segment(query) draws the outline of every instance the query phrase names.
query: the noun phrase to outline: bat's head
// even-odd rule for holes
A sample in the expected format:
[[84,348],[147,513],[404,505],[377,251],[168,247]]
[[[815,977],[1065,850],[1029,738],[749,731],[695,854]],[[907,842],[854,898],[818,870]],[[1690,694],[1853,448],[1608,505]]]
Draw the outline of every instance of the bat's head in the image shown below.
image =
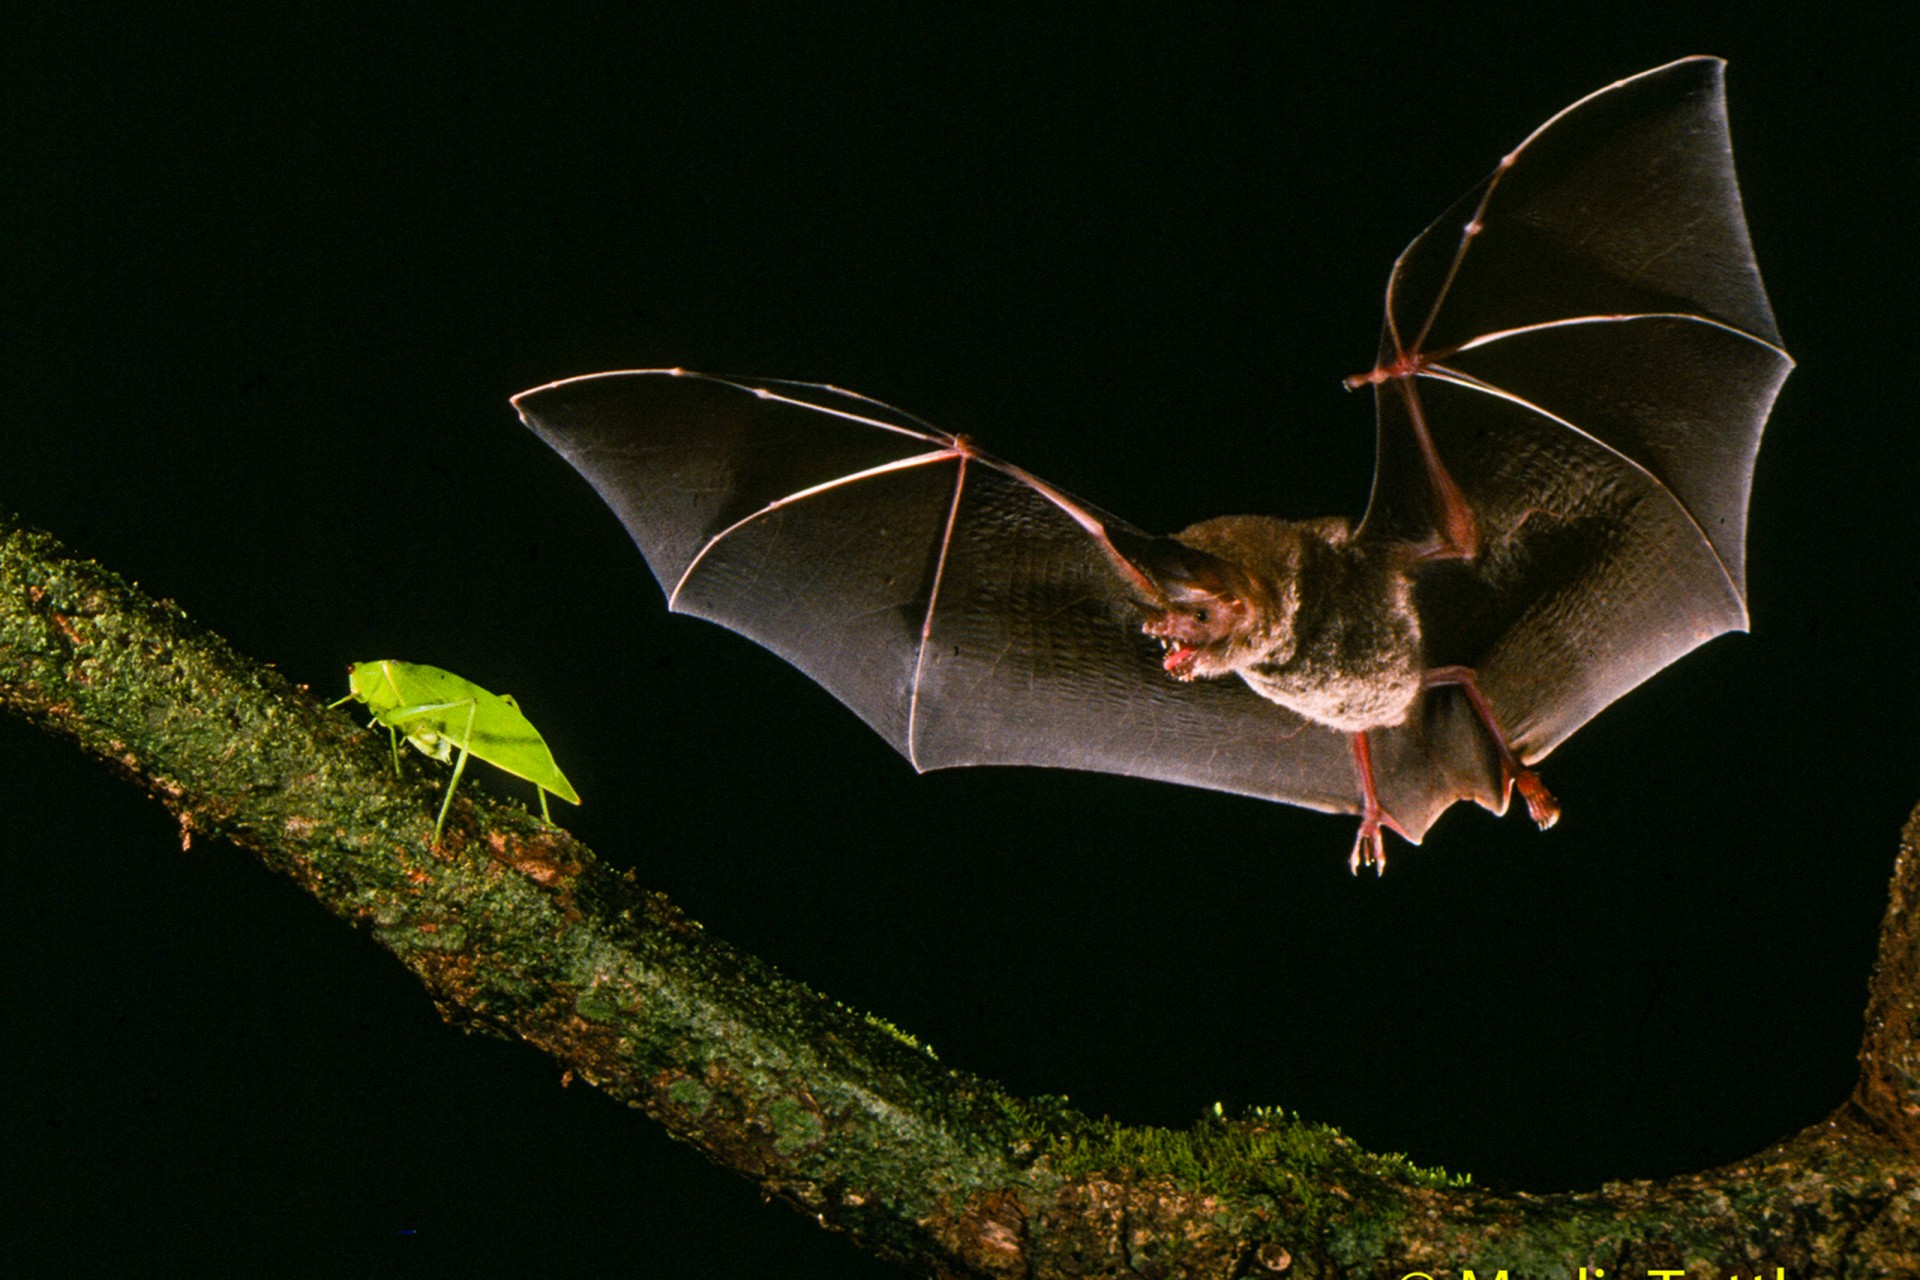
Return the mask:
[[1244,599],[1228,594],[1195,591],[1182,594],[1165,612],[1150,615],[1142,627],[1145,633],[1160,640],[1167,653],[1161,666],[1173,678],[1184,681],[1227,674],[1235,668],[1232,656],[1234,638],[1245,629],[1249,609]]
[[1223,676],[1267,657],[1272,647],[1271,593],[1250,573],[1235,562],[1177,539],[1155,539],[1128,557],[1155,589],[1153,599],[1142,602],[1144,633],[1160,641],[1166,652],[1162,665],[1167,674],[1180,681]]

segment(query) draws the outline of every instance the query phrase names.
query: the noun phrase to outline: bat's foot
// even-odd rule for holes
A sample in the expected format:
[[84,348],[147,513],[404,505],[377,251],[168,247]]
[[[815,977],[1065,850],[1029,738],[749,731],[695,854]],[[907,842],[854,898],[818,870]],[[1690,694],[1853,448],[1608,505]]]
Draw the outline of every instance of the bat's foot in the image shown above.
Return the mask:
[[1498,723],[1490,703],[1479,687],[1474,672],[1466,666],[1442,666],[1424,672],[1423,682],[1427,687],[1453,686],[1461,689],[1481,722],[1499,758],[1505,797],[1510,798],[1515,788],[1519,791],[1532,819],[1541,830],[1549,829],[1558,821],[1561,811],[1558,803],[1534,772],[1524,766]]
[[1540,830],[1550,829],[1561,817],[1561,810],[1557,801],[1533,771],[1520,767],[1508,770],[1508,780],[1509,791],[1518,789],[1530,815]]
[[1384,830],[1391,830],[1405,839],[1405,833],[1397,822],[1376,804],[1362,814],[1359,829],[1349,860],[1350,871],[1357,876],[1363,866],[1371,866],[1377,875],[1383,874],[1386,864]]
[[1356,876],[1363,865],[1371,865],[1377,874],[1383,874],[1386,861],[1382,828],[1390,829],[1405,839],[1409,838],[1405,831],[1380,803],[1375,782],[1370,744],[1367,733],[1361,730],[1352,736],[1351,746],[1361,793],[1360,826],[1349,861],[1350,869]]
[[1357,876],[1363,865],[1371,865],[1377,874],[1383,874],[1386,861],[1383,838],[1377,822],[1370,824],[1363,819],[1349,859],[1350,872]]

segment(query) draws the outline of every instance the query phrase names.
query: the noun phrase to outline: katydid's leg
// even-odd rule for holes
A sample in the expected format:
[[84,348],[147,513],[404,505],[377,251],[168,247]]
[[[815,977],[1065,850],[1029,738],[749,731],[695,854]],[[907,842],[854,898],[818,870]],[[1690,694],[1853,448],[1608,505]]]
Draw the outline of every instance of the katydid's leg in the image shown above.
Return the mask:
[[[399,757],[397,748],[398,738],[397,731],[391,726],[384,726],[389,727],[392,756],[392,760],[396,776],[400,775]],[[346,697],[328,705],[329,711],[353,699],[355,695],[350,694]],[[369,727],[378,727],[382,725],[381,718],[377,714],[374,719],[369,722]]]
[[438,848],[444,823],[448,814],[454,794],[468,758],[476,704],[469,700],[466,730],[462,736],[461,747],[435,826],[433,838],[433,848]]
[[476,704],[473,699],[462,699],[450,702],[417,704],[392,708],[378,716],[378,722],[391,726],[395,726],[431,713],[458,709],[465,706],[469,711],[469,733],[471,724],[471,713]]
[[1557,822],[1561,812],[1557,802],[1535,773],[1522,765],[1497,722],[1490,702],[1478,686],[1473,670],[1469,667],[1455,665],[1432,668],[1422,675],[1425,687],[1454,686],[1462,690],[1493,743],[1501,764],[1504,792],[1509,795],[1517,786],[1532,818],[1540,829],[1545,830]]
[[[453,745],[470,748],[472,722],[476,704],[471,698],[447,702],[418,704],[388,709],[376,718],[376,723],[384,725],[395,733],[394,751],[396,773],[399,769],[397,743],[402,732],[417,747],[430,758],[445,762],[451,761]],[[430,719],[438,713],[458,710],[465,707],[470,724],[463,738],[453,734],[450,729],[442,730],[440,723]],[[425,741],[413,722],[428,721]]]
[[468,758],[468,749],[463,746],[456,761],[435,825],[432,845],[437,849],[439,845],[442,829],[448,814],[454,794]]

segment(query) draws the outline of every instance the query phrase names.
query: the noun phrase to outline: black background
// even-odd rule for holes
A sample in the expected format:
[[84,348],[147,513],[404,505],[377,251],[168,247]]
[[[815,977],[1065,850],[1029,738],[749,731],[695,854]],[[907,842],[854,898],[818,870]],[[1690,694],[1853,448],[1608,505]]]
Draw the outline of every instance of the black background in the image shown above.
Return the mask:
[[[1911,293],[1912,41],[1817,5],[1773,24],[1702,6],[1656,21],[1567,10],[1172,3],[1039,14],[1023,7],[774,5],[634,13],[616,25],[486,11],[314,5],[70,16],[12,30],[5,61],[0,500],[329,697],[359,658],[429,661],[519,696],[588,802],[561,820],[728,939],[929,1041],[949,1063],[1129,1121],[1185,1125],[1214,1103],[1279,1105],[1495,1185],[1547,1190],[1692,1169],[1741,1155],[1823,1115],[1848,1089],[1884,882],[1916,781]],[[1157,784],[1037,771],[963,771],[920,778],[825,693],[734,635],[669,617],[611,513],[512,417],[509,394],[567,374],[664,365],[832,381],[907,406],[1152,529],[1231,511],[1359,514],[1371,468],[1371,405],[1336,382],[1371,362],[1387,265],[1411,236],[1551,112],[1617,77],[1700,51],[1729,56],[1732,123],[1754,239],[1798,371],[1784,391],[1759,462],[1749,552],[1754,635],[1716,641],[1611,709],[1548,762],[1568,816],[1553,833],[1460,809],[1378,881],[1346,873],[1350,821]],[[27,1274],[82,1271],[771,1276],[890,1274],[518,1046],[454,1033],[385,953],[230,847],[180,841],[161,807],[55,741],[0,723],[0,947],[5,948],[2,1261]]]

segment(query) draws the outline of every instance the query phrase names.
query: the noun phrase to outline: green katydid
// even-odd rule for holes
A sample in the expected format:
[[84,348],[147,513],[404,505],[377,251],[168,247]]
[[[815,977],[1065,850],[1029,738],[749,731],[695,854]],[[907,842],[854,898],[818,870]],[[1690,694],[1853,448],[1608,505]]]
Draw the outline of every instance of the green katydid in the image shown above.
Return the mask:
[[546,798],[548,792],[577,805],[581,799],[555,763],[549,748],[510,695],[496,695],[448,671],[428,665],[381,659],[349,666],[350,693],[331,706],[358,699],[374,712],[374,724],[388,728],[396,775],[399,771],[398,743],[401,735],[427,756],[446,763],[459,752],[434,829],[433,841],[436,847],[459,780],[470,754],[537,785],[544,820],[551,823]]

